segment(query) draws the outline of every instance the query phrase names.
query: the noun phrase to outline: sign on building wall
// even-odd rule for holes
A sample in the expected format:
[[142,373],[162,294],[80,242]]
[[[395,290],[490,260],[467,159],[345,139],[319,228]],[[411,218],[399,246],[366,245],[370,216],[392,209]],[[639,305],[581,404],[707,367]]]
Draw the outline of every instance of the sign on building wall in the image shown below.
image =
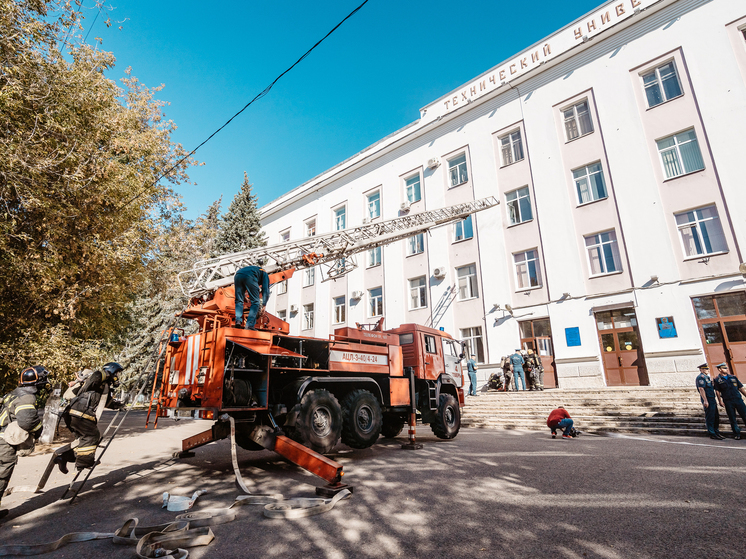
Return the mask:
[[658,332],[660,338],[672,338],[677,337],[677,332],[675,326],[673,317],[658,317],[656,321]]
[[567,347],[581,346],[581,341],[579,327],[568,327],[570,328],[565,328],[566,342]]

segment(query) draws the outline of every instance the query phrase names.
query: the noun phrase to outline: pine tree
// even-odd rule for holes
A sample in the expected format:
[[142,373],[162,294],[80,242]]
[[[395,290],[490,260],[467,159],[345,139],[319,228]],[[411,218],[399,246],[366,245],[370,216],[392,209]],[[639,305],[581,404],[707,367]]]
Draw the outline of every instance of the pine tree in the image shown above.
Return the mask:
[[261,229],[260,215],[257,206],[257,196],[252,194],[252,186],[249,182],[248,175],[244,171],[244,179],[241,189],[234,198],[227,212],[223,217],[219,233],[214,243],[212,251],[213,256],[261,247],[266,245],[266,235]]

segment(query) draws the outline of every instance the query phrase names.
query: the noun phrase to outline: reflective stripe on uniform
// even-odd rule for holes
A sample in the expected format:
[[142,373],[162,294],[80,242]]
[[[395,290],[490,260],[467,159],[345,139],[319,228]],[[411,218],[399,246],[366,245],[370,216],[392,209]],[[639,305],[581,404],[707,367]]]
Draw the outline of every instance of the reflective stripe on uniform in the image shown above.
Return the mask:
[[0,415],[0,426],[2,426],[8,418],[8,411],[6,410],[1,414]]
[[70,410],[69,412],[71,416],[72,415],[93,421],[97,421],[96,417],[76,410]]
[[36,427],[32,428],[30,432],[34,432],[42,428],[42,423],[40,422]]
[[27,405],[21,405],[16,407],[15,410],[16,415],[17,413],[17,412],[25,409],[36,410],[36,408],[34,405],[30,404],[25,404]]
[[86,447],[76,447],[73,452],[77,455],[86,455],[93,454],[97,448],[97,446],[90,446]]

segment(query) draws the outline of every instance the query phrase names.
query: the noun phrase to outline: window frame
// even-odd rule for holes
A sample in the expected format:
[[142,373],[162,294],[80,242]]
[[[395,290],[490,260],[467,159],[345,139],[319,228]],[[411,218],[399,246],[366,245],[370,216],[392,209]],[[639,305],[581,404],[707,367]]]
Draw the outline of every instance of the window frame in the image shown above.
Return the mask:
[[315,266],[310,268],[306,268],[303,273],[303,277],[302,286],[304,288],[313,286],[315,283]]
[[[688,175],[706,170],[707,167],[701,149],[696,129],[692,127],[655,140],[664,181],[670,181]],[[687,171],[684,167],[684,159],[682,156],[680,146],[692,143],[696,143],[697,150],[702,164],[701,168]],[[673,149],[676,156],[676,163],[682,171],[681,173],[670,177],[668,175],[663,155],[663,151],[670,151]],[[694,139],[683,143],[679,143],[678,136],[689,132],[694,132]],[[674,145],[669,147],[661,148],[660,143],[673,138]]]
[[[600,161],[596,161],[571,170],[573,182],[574,184],[578,202],[578,207],[587,205],[596,202],[608,199],[609,197],[609,191],[605,180],[603,163]],[[592,174],[600,174],[603,188],[604,188],[604,196],[597,198],[593,198],[587,201],[583,201],[580,187],[578,181],[584,177],[588,186],[587,192],[592,193],[590,178]],[[589,172],[590,166],[598,165],[600,171],[592,173]],[[585,171],[585,174],[581,177],[576,177],[575,173],[581,169]]]
[[287,293],[288,287],[288,280],[284,280],[284,281],[279,282],[275,285],[279,286],[277,288],[277,295],[282,295]]
[[[426,276],[419,276],[419,277],[408,279],[409,297],[409,310],[420,310],[428,307],[427,296],[427,280]],[[415,289],[417,293],[416,297],[420,303],[424,298],[424,303],[419,306],[413,306],[412,304],[415,299]],[[412,283],[416,281],[421,281],[422,283],[415,286]]]
[[[505,203],[508,214],[508,218],[511,222],[509,227],[519,225],[528,222],[533,221],[534,218],[533,213],[533,208],[531,204],[531,193],[529,186],[524,186],[504,193],[506,203]],[[522,198],[528,198],[528,207],[531,214],[529,218],[514,222],[512,221],[511,210],[511,205],[514,201],[516,205],[516,210],[520,217],[523,217],[520,207],[521,206],[520,202]],[[515,192],[516,196],[515,200],[511,200],[507,197]],[[527,194],[525,196],[521,196],[519,192],[525,189]]]
[[[407,257],[419,255],[425,253],[425,246],[424,233],[420,233],[407,238]],[[413,246],[416,248],[417,242],[411,240],[421,238],[422,240],[421,246],[421,250],[414,252],[411,250]]]
[[[516,288],[516,292],[522,292],[542,288],[543,284],[541,270],[541,264],[539,254],[538,247],[534,247],[520,252],[512,253],[513,259],[514,276]],[[519,287],[519,275],[518,268],[519,264],[526,264],[526,274],[528,278],[529,286],[527,287]],[[536,276],[538,281],[537,285],[530,285],[531,280],[530,267],[530,262],[534,262]],[[521,255],[524,255],[524,260],[519,262],[515,258]],[[533,259],[529,260],[528,253],[534,253]]]
[[[564,132],[567,143],[574,141],[589,135],[595,132],[591,110],[591,105],[587,97],[576,101],[560,110],[562,117]],[[577,109],[581,104],[585,104],[587,108],[588,121],[591,129],[582,133],[581,118]],[[577,136],[570,138],[569,136],[567,124],[569,119],[567,118],[566,113],[571,110],[573,111],[573,115],[572,119],[575,124],[575,129],[578,133]]]
[[[380,187],[365,193],[366,208],[365,209],[365,217],[370,221],[380,218],[382,214],[382,193]],[[374,217],[371,212],[371,197],[375,197],[373,196],[377,196],[377,213]]]
[[[454,188],[468,183],[469,181],[470,171],[468,167],[468,161],[467,152],[464,151],[452,157],[446,159],[447,165],[448,188]],[[455,184],[451,180],[452,169],[459,169],[458,175],[461,181]],[[464,161],[452,166],[452,162],[462,158],[464,159]],[[463,171],[460,170],[462,163],[463,165]]]
[[281,320],[285,322],[287,322],[287,309],[283,309],[281,310],[277,310],[277,317]]
[[[485,345],[481,326],[473,326],[475,327],[460,328],[459,331],[461,341],[465,342],[469,350],[469,356],[474,359],[479,364],[485,363]],[[479,348],[473,347],[472,340],[479,340],[478,346],[481,346],[481,357],[480,354]],[[473,331],[478,331],[476,336]],[[469,335],[464,335],[466,333]]]
[[[411,205],[422,200],[422,177],[419,171],[409,176],[404,178],[404,190],[405,198]],[[408,184],[410,180],[417,178],[417,187],[418,197],[415,199],[410,199],[409,192],[410,186],[414,186],[414,182],[412,185]],[[412,198],[414,198],[414,187],[413,189],[413,194]]]
[[[473,300],[479,298],[479,291],[476,262],[466,265],[455,268],[458,290],[457,301],[463,301]],[[467,280],[465,285],[469,287],[469,296],[461,298],[462,289],[461,288],[461,278],[474,278],[471,280]],[[468,269],[474,267],[473,273],[468,274],[463,276],[459,275],[460,270]]]
[[[584,244],[589,273],[589,278],[594,278],[623,273],[621,253],[619,249],[619,244],[615,229],[610,229],[594,233],[583,236]],[[605,251],[601,251],[604,256],[603,262],[605,271],[593,274],[593,266],[591,258],[591,249],[596,249],[601,248],[606,244],[611,246],[612,259],[616,269],[608,272],[608,266],[605,258],[606,256]],[[605,242],[601,240],[601,236],[610,232],[614,237],[613,241]],[[599,237],[600,243],[588,246],[587,239],[592,237]]]
[[[366,269],[373,268],[382,265],[382,247],[378,246],[368,250],[368,257],[367,262]],[[377,252],[378,256],[377,260],[373,258],[373,256]]]
[[[369,299],[368,314],[369,318],[379,317],[383,316],[383,290],[382,286],[368,289],[368,301]],[[373,295],[373,292],[379,290],[380,290],[380,294],[376,295]],[[380,313],[374,314],[374,310],[380,310]],[[378,309],[374,309],[374,306],[378,307]]]
[[[452,242],[455,243],[462,242],[470,240],[474,238],[474,226],[472,218],[472,213],[465,218],[453,224],[453,237]],[[466,237],[464,225],[468,219],[469,223],[469,228],[471,232],[470,236]],[[458,239],[458,232],[459,228],[462,232],[462,237]]]
[[[679,74],[675,58],[671,58],[658,64],[639,73],[640,82],[642,86],[642,91],[646,106],[646,110],[650,110],[684,96],[685,92]],[[680,93],[674,97],[666,98],[663,82],[660,76],[660,69],[669,64],[672,65],[674,74]],[[647,93],[648,87],[645,83],[645,77],[655,73],[656,79],[654,83],[656,84],[663,100],[655,105],[650,105]]]
[[[347,207],[346,203],[333,208],[332,209],[332,215],[333,231],[341,231],[347,229],[347,224],[346,213]],[[339,217],[338,212],[342,209],[343,227],[341,228],[338,227],[339,223]]]
[[304,221],[304,234],[307,239],[316,235],[316,227],[317,221],[315,217]]
[[[501,168],[512,165],[525,159],[525,151],[523,147],[522,132],[520,127],[498,137],[499,148],[500,152]],[[520,158],[516,158],[515,150],[516,144],[520,150]],[[506,153],[505,148],[508,147],[509,161],[506,161],[505,155]],[[512,137],[516,134],[518,135],[518,139],[516,140]],[[503,143],[506,138],[508,140],[507,144]]]
[[[727,254],[730,250],[728,246],[719,212],[716,204],[710,204],[708,205],[674,213],[674,221],[677,228],[680,243],[685,261],[701,259],[717,255]],[[687,246],[684,240],[683,234],[683,230],[695,226],[697,234],[696,237],[699,244],[704,248],[704,240],[701,234],[701,228],[700,224],[716,220],[720,230],[720,234],[725,245],[725,250],[720,250],[691,255],[687,254]],[[698,219],[682,224],[678,224],[677,216],[683,216],[691,212],[695,212],[695,218],[696,218],[696,212],[712,208],[714,208],[716,216],[703,219]]]
[[314,316],[315,307],[314,309],[314,303],[310,303],[303,306],[303,319],[302,330],[311,330],[315,327]]
[[291,228],[287,228],[279,233],[280,241],[281,244],[283,244],[290,241]]
[[[332,324],[344,324],[346,321],[346,295],[341,296],[335,297],[332,298],[332,305],[333,309],[332,316]],[[339,302],[341,299],[341,305]]]

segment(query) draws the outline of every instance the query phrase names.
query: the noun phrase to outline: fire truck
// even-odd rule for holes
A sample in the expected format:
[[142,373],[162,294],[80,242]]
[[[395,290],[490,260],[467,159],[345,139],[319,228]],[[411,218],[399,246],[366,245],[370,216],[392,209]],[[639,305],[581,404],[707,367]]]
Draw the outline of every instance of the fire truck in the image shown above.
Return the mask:
[[211,428],[182,442],[183,452],[229,436],[232,424],[236,444],[248,450],[270,449],[332,483],[341,481],[342,466],[323,456],[341,442],[355,449],[369,448],[381,436],[397,437],[407,420],[412,425],[416,413],[438,438],[453,439],[460,429],[460,407],[464,402],[462,362],[464,345],[443,331],[418,324],[404,324],[392,329],[383,329],[383,318],[374,324],[339,328],[327,339],[290,335],[289,323],[261,309],[254,331],[233,327],[235,293],[232,280],[237,269],[262,262],[272,284],[288,280],[296,271],[317,266],[322,270],[322,281],[335,280],[356,268],[355,255],[463,219],[472,214],[495,206],[499,202],[492,197],[436,210],[401,216],[395,219],[206,260],[179,275],[180,286],[191,302],[180,317],[197,321],[198,332],[187,335],[176,329],[168,339],[162,367],[156,372],[157,381],[153,383],[156,421],[160,417],[214,420]]

